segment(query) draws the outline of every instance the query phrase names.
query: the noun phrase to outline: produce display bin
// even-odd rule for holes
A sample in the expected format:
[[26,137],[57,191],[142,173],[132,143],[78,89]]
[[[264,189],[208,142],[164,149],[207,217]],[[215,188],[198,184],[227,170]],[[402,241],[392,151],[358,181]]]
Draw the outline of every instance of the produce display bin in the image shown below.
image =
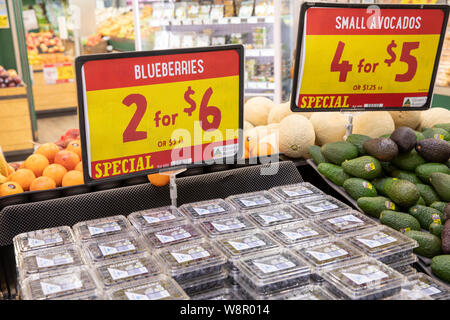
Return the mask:
[[15,87],[13,88],[2,88],[0,91],[0,119],[1,123],[0,128],[0,145],[6,157],[19,153],[25,155],[31,154],[34,149],[33,142],[33,134],[27,95],[27,91],[25,87]]
[[[72,226],[79,222],[119,215],[127,216],[131,213],[170,205],[169,191],[167,187],[157,188],[149,184],[137,185],[70,196],[62,198],[7,206],[3,207],[0,213],[0,284],[1,296],[5,299],[14,299],[18,298],[17,285],[17,277],[12,240],[18,234],[36,230],[67,225]],[[190,203],[220,198],[224,199],[234,194],[264,190],[278,186],[299,183],[303,181],[302,177],[294,164],[288,160],[279,163],[245,167],[236,169],[200,175],[190,176],[177,179],[178,193],[178,201],[180,205]],[[260,175],[261,168],[277,167],[276,174],[272,175]],[[115,293],[106,293],[107,297]]]

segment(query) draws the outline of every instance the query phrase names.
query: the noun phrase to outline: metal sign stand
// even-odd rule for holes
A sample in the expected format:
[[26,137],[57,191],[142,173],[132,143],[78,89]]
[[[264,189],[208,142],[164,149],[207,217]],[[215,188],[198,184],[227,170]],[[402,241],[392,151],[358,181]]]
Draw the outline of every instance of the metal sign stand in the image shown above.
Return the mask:
[[354,113],[350,112],[340,112],[344,115],[348,117],[348,124],[346,124],[346,133],[344,137],[344,142],[351,133],[352,135],[353,125],[353,121]]
[[160,174],[169,176],[170,178],[170,196],[171,202],[173,206],[177,207],[177,194],[176,175],[177,175],[187,170],[187,168],[186,167],[171,171],[160,171]]

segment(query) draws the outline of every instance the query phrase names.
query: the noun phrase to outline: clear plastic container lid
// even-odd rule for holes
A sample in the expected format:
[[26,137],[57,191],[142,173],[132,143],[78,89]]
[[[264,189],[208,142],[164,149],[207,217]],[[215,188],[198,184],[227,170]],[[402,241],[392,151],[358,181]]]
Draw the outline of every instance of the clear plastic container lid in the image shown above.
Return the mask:
[[278,205],[276,206],[265,207],[248,211],[247,215],[259,228],[264,229],[278,225],[301,221],[305,219],[297,210],[292,207],[288,205]]
[[128,217],[129,220],[136,229],[140,232],[145,231],[151,229],[157,229],[162,227],[171,225],[184,220],[185,218],[183,214],[174,206],[168,206],[159,208],[140,211],[131,213]]
[[65,246],[61,246],[40,250],[36,250],[20,254],[18,258],[19,261],[18,268],[21,278],[25,278],[39,273],[41,274],[51,272],[60,271],[64,269],[70,268],[83,265],[85,262],[83,258],[79,247],[75,245],[67,245]]
[[180,286],[172,279],[162,274],[158,275],[158,276],[143,280],[128,283],[118,288],[114,288],[108,292],[108,295],[111,300],[189,300],[189,298]]
[[408,277],[408,281],[416,286],[417,290],[419,290],[423,293],[429,296],[435,300],[446,300],[450,299],[450,287],[437,280],[436,280],[429,276],[423,273],[417,273]]
[[22,252],[27,252],[33,250],[43,249],[70,244],[73,244],[75,240],[72,230],[67,226],[61,226],[63,227],[52,228],[34,231],[20,234],[14,237],[13,240],[16,255]]
[[291,289],[272,295],[267,298],[270,300],[337,300],[334,296],[324,288],[318,285],[309,285],[307,286]]
[[227,257],[230,262],[235,262],[240,258],[244,256],[276,248],[278,248],[278,244],[270,237],[261,231],[252,231],[254,232],[243,233],[221,237],[215,240],[214,243]]
[[322,191],[311,184],[307,182],[302,183],[294,184],[276,187],[268,190],[278,196],[281,200],[290,202],[298,200],[304,198],[310,198],[316,196],[323,196],[324,194]]
[[224,288],[210,290],[205,292],[199,293],[192,296],[191,295],[191,300],[241,300],[241,297],[231,288],[227,286],[222,287]]
[[311,199],[311,201],[303,202],[305,201],[296,201],[291,205],[303,213],[306,217],[311,218],[316,218],[321,216],[339,212],[349,210],[352,208],[337,199],[329,196],[317,199]]
[[203,287],[208,287],[208,285],[216,286],[220,282],[222,287],[224,285],[224,281],[228,278],[228,273],[223,267],[218,270],[220,271],[213,274],[210,274],[183,282],[177,282],[182,288],[185,292],[190,294],[193,290],[200,293],[199,289]]
[[165,227],[155,230],[144,232],[144,237],[146,242],[150,244],[151,247],[156,249],[170,246],[176,244],[184,242],[201,238],[202,236],[201,232],[190,223],[186,219],[178,224]]
[[93,262],[93,263],[109,261],[116,258],[123,258],[138,254],[143,253],[146,249],[142,241],[133,233],[127,233],[116,236],[99,238],[99,239],[83,243],[83,251],[87,259]]
[[225,216],[213,218],[209,219],[199,222],[198,226],[208,238],[215,238],[219,236],[227,235],[252,230],[256,228],[254,224],[241,214],[233,214]]
[[116,235],[130,231],[130,225],[128,221],[123,215],[114,216],[103,218],[80,222],[74,225],[73,228],[76,238],[80,241],[86,241],[97,238],[107,236],[111,236]]
[[219,216],[225,215],[236,211],[236,209],[228,203],[221,199],[214,199],[210,200],[192,203],[182,205],[179,209],[187,216],[193,221],[197,221],[201,219]]
[[321,243],[329,240],[330,234],[326,231],[314,223],[309,221],[301,221],[303,222],[292,223],[280,225],[268,229],[269,234],[274,238],[282,245],[289,248],[290,247],[304,245],[313,245]]
[[57,297],[53,299],[48,299],[51,300],[106,300],[106,296],[104,294],[101,290],[93,290],[95,291],[90,291],[77,294],[69,295],[65,296]]
[[375,297],[377,293],[384,292],[393,289],[400,289],[404,280],[403,276],[393,269],[378,261],[372,258],[367,258],[365,259],[352,261],[351,264],[340,266],[322,274],[323,278],[330,284],[336,288],[350,299],[362,299],[365,297],[371,296]]
[[409,276],[417,274],[417,270],[413,267],[410,265],[403,265],[405,266],[394,267],[394,269],[403,275],[409,277]]
[[363,253],[344,240],[337,240],[315,246],[303,248],[295,251],[313,266],[316,271],[324,271],[324,270],[351,260],[363,258],[364,257]]
[[279,204],[280,204],[280,200],[275,196],[271,193],[267,191],[258,191],[260,192],[255,192],[236,195],[229,196],[226,200],[234,205],[238,210],[243,211]]
[[347,238],[350,242],[364,252],[368,256],[378,259],[382,257],[410,251],[411,253],[414,248],[418,247],[418,243],[414,240],[395,230],[385,226],[381,226],[376,229],[369,230]]
[[143,255],[129,259],[125,259],[106,264],[96,265],[94,271],[96,276],[105,287],[109,287],[120,284],[144,278],[149,278],[157,275],[162,272],[155,261],[147,255]]
[[96,290],[96,284],[87,267],[82,267],[67,269],[60,273],[45,275],[38,275],[28,278],[23,281],[23,300],[42,300],[58,298],[65,296],[90,292]]
[[272,250],[266,252],[262,252],[251,256],[247,256],[237,261],[237,266],[240,272],[239,276],[244,275],[253,283],[256,288],[290,279],[311,274],[311,270],[305,261],[287,249],[281,248],[282,249]]
[[407,254],[402,256],[402,258],[394,262],[389,264],[380,260],[382,262],[386,264],[390,267],[396,269],[400,268],[401,267],[410,265],[416,262],[417,262],[418,258],[417,257],[414,253],[409,253]]
[[342,212],[332,216],[323,217],[318,220],[317,223],[333,235],[340,236],[350,236],[351,234],[360,232],[364,230],[378,226],[375,222],[366,216],[361,214],[355,210],[351,210],[346,212]]
[[192,241],[182,244],[172,246],[159,251],[158,255],[166,271],[172,276],[176,276],[197,271],[208,268],[225,264],[226,260],[223,254],[222,254],[207,241],[202,239]]

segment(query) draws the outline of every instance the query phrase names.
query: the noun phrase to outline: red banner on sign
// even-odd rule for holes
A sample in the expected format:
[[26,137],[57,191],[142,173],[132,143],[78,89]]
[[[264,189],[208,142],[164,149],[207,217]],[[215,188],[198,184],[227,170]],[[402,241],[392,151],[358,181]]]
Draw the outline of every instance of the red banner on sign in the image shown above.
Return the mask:
[[102,90],[116,88],[120,88],[140,86],[156,84],[216,78],[239,75],[239,60],[238,53],[232,49],[227,51],[195,53],[141,57],[124,59],[116,59],[91,61],[84,63],[84,70],[86,77],[85,81],[86,85],[86,91]]
[[379,9],[358,9],[314,8],[308,9],[308,20],[306,26],[306,35],[358,35],[362,34],[371,35],[382,35],[395,34],[399,35],[430,34],[439,34],[441,31],[444,14],[442,10],[414,10],[392,9],[387,10]]

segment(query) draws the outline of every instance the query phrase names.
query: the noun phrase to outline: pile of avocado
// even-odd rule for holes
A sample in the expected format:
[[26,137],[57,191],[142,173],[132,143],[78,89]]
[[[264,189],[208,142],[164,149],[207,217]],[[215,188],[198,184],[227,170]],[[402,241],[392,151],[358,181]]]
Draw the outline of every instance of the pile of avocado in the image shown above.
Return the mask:
[[309,146],[309,152],[313,160],[318,166],[318,171],[334,183],[344,189],[357,203],[360,209],[370,216],[380,219],[381,223],[406,234],[418,242],[419,247],[414,250],[416,254],[432,259],[431,268],[435,275],[450,283],[450,132],[450,123],[436,125],[431,128],[425,128],[420,132],[407,127],[399,127],[390,135],[374,138],[358,134],[350,134],[345,141],[328,143],[322,146]]

